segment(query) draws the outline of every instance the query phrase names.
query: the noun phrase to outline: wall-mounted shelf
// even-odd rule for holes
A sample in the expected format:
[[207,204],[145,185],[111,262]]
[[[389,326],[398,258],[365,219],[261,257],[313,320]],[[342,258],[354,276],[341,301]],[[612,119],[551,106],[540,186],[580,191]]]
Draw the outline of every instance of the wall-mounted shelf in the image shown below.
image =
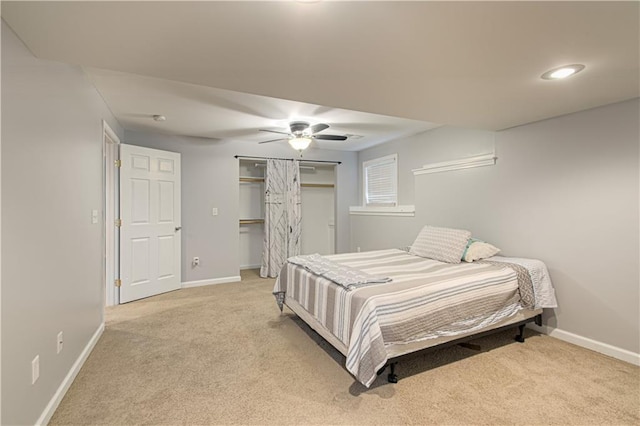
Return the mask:
[[255,224],[260,224],[264,223],[264,219],[240,219],[239,221],[240,225]]
[[240,182],[264,182],[264,178],[256,177],[241,177],[239,178]]
[[491,153],[473,157],[435,163],[425,165],[421,168],[411,170],[414,175],[428,174],[442,172],[485,166],[490,166],[496,163],[497,156],[493,153]]

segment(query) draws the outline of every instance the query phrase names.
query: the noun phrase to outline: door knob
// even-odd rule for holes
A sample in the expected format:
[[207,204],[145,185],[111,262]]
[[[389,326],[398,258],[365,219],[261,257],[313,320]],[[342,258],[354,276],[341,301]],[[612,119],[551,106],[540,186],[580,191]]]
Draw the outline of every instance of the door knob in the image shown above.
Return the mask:
[[181,230],[182,227],[180,225],[179,227],[175,227],[175,231],[177,232],[177,231]]

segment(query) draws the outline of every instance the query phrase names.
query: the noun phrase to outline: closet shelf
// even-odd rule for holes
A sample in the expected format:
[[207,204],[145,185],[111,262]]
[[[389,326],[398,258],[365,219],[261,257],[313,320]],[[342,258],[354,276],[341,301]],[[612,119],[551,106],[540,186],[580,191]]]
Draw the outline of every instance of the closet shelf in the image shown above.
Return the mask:
[[[335,185],[330,183],[300,183],[301,187],[305,187],[326,188],[331,188],[335,187]],[[239,178],[240,182],[264,182],[265,180],[264,178],[256,177],[241,177]]]
[[332,188],[336,185],[328,183],[300,183],[301,187],[306,187],[325,188]]
[[255,224],[260,224],[264,223],[264,219],[240,219],[239,221],[240,225]]

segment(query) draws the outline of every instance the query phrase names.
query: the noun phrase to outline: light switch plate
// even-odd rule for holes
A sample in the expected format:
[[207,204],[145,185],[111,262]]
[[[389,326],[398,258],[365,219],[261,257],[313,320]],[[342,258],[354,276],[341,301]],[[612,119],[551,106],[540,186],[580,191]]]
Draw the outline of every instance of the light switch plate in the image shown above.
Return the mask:
[[38,355],[32,360],[31,364],[32,368],[32,385],[35,384],[39,377],[39,355]]
[[218,214],[218,208],[212,208],[212,216],[217,216]]
[[60,331],[57,336],[57,354],[59,354],[63,349],[63,333],[64,332]]

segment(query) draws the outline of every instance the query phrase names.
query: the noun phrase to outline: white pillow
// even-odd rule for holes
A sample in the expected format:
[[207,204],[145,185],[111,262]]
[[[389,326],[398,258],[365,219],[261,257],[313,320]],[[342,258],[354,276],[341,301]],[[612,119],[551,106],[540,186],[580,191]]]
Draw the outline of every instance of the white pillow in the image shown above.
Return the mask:
[[425,226],[418,235],[411,248],[410,253],[419,256],[449,263],[460,263],[464,251],[471,235],[470,231],[455,229],[434,227],[430,226]]
[[500,249],[488,243],[480,241],[475,241],[471,243],[464,254],[463,260],[467,262],[473,262],[474,260],[478,260],[494,256],[495,255],[500,252]]

